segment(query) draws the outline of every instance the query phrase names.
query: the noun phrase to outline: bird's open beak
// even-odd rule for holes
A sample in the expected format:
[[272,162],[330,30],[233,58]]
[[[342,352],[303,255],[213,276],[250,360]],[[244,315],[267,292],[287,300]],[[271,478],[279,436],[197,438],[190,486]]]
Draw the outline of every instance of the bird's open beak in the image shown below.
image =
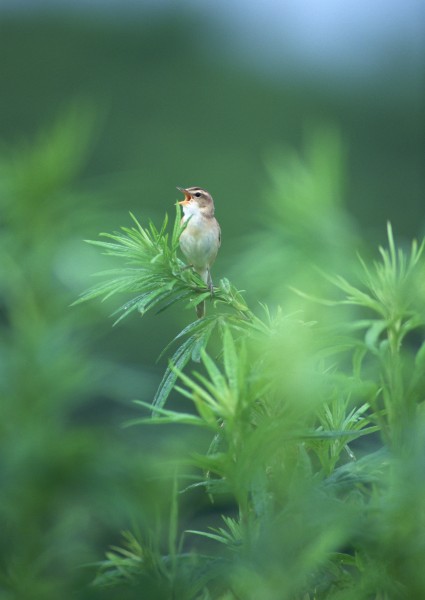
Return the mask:
[[189,204],[191,200],[191,194],[184,188],[178,187],[177,185],[177,189],[185,195],[185,199],[181,201],[178,202],[179,205],[184,205],[182,206]]

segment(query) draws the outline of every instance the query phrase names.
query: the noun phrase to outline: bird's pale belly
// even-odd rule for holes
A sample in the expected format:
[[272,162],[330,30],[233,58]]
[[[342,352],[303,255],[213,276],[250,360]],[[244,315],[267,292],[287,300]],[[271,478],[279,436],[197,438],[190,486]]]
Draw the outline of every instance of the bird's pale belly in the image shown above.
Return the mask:
[[189,223],[188,227],[185,229],[180,238],[180,242],[181,250],[188,260],[195,268],[204,269],[211,266],[214,261],[217,254],[218,247],[217,240],[217,234],[215,230],[210,231],[206,231],[202,228],[198,227],[194,224]]

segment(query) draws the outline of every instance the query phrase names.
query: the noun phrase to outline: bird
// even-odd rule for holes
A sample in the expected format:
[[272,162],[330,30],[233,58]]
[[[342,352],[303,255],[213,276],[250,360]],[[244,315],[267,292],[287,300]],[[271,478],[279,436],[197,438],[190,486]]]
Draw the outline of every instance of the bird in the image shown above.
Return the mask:
[[[214,215],[214,202],[210,193],[199,187],[191,187],[185,188],[177,187],[185,196],[184,200],[178,202],[183,209],[182,225],[187,224],[180,236],[179,242],[182,252],[190,264],[213,294],[213,286],[210,269],[217,255],[221,242],[221,229]],[[196,306],[197,318],[202,318],[205,314],[205,300]]]

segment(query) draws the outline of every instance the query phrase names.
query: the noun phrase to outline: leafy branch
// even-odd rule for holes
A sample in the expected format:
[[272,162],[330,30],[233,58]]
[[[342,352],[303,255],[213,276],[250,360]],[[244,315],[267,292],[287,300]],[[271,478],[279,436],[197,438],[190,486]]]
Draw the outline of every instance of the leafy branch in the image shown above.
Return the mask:
[[208,298],[213,298],[215,303],[223,303],[235,310],[244,320],[251,320],[253,316],[242,296],[227,279],[222,279],[219,286],[213,288],[213,294],[195,271],[187,266],[177,255],[180,236],[186,225],[181,224],[181,208],[176,204],[176,216],[171,236],[167,230],[169,217],[166,214],[160,230],[150,221],[148,227],[144,228],[133,214],[129,214],[136,225],[130,228],[122,227],[120,232],[99,234],[110,241],[85,240],[90,244],[101,248],[105,255],[117,257],[124,261],[125,268],[98,273],[108,279],[85,292],[75,304],[99,297],[105,300],[117,294],[136,294],[116,310],[114,314],[122,313],[115,323],[117,323],[134,311],[144,314],[155,307],[161,312],[178,301],[189,300],[186,308],[191,308]]
[[[409,255],[396,246],[391,225],[387,223],[388,250],[379,246],[381,261],[374,261],[370,268],[360,256],[362,289],[350,283],[341,276],[330,278],[331,282],[339,288],[346,296],[337,303],[358,306],[374,316],[354,322],[356,329],[365,330],[363,343],[358,344],[354,358],[358,371],[367,354],[378,361],[381,381],[379,390],[374,399],[375,418],[380,424],[383,434],[387,440],[399,445],[401,441],[400,436],[416,412],[418,385],[422,385],[422,378],[412,375],[416,370],[410,364],[402,347],[408,334],[416,330],[423,330],[425,326],[425,315],[421,285],[423,278],[423,256],[425,248],[425,239],[420,245],[413,239]],[[425,342],[423,342],[416,355],[415,361],[418,367],[424,352]]]
[[114,325],[135,311],[143,315],[155,308],[158,314],[177,302],[186,302],[185,307],[192,309],[205,300],[210,299],[219,310],[212,315],[193,322],[183,329],[165,349],[161,356],[176,342],[180,344],[172,357],[153,401],[154,407],[161,408],[164,404],[177,379],[177,370],[183,369],[190,359],[199,363],[202,351],[206,346],[211,335],[218,325],[228,322],[236,329],[251,329],[258,332],[267,330],[267,325],[252,313],[240,292],[225,278],[221,279],[218,287],[214,287],[212,292],[195,271],[186,265],[177,255],[180,236],[185,227],[181,222],[181,210],[177,203],[174,224],[170,235],[168,228],[169,221],[167,214],[159,230],[151,221],[146,228],[131,214],[134,226],[121,228],[120,232],[100,234],[108,241],[99,241],[87,240],[87,242],[102,249],[105,255],[116,257],[124,262],[124,267],[99,273],[105,280],[84,293],[74,304],[91,300],[100,297],[104,301],[116,295],[126,296],[126,301],[112,314],[119,315]]
[[[103,234],[106,240],[91,242],[124,263],[123,269],[104,272],[105,281],[87,292],[79,301],[125,295],[125,302],[118,310],[117,322],[133,312],[161,311],[179,301],[189,310],[207,298],[215,308],[206,316],[190,323],[164,348],[163,355],[177,345],[153,402],[134,401],[146,413],[126,424],[133,425],[182,424],[204,429],[210,445],[205,451],[192,451],[181,463],[172,457],[173,466],[183,463],[191,471],[175,476],[169,517],[162,518],[166,526],[152,531],[150,524],[141,535],[126,534],[122,548],[114,547],[99,567],[97,585],[131,584],[165,590],[168,597],[196,600],[258,597],[327,600],[333,598],[374,598],[401,597],[400,589],[414,590],[407,597],[420,597],[421,586],[409,585],[414,569],[409,568],[407,576],[398,568],[406,559],[405,547],[415,557],[418,551],[425,494],[420,471],[423,462],[425,361],[424,264],[424,245],[412,244],[410,253],[397,248],[389,224],[387,249],[379,248],[380,260],[372,262],[360,259],[361,276],[356,284],[347,276],[325,276],[338,289],[339,299],[320,301],[327,306],[348,305],[351,312],[332,310],[329,322],[321,315],[310,323],[278,310],[273,316],[266,305],[260,318],[249,308],[241,293],[225,278],[211,291],[177,255],[182,228],[179,207],[170,233],[167,216],[159,230],[151,222],[144,228],[133,215],[134,226],[113,234]],[[202,489],[220,507],[220,494],[233,513],[223,516],[223,527],[188,528],[179,535],[177,495],[191,492]],[[173,388],[192,404],[193,411],[181,412],[165,408],[166,399]],[[212,335],[220,334],[219,356],[213,356],[206,350]],[[200,365],[190,373],[185,368],[191,359]],[[202,553],[195,547],[202,542]],[[369,435],[367,445],[360,442]]]

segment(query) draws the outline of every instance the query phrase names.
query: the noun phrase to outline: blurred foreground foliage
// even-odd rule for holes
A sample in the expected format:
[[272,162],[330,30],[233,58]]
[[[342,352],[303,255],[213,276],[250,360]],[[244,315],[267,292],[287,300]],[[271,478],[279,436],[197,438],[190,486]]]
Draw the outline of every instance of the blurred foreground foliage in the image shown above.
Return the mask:
[[[81,232],[94,226],[95,207],[88,211],[86,195],[73,181],[83,170],[97,122],[89,105],[76,104],[32,144],[23,144],[0,158],[0,388],[1,406],[0,433],[0,599],[51,599],[75,597],[96,599],[99,594],[88,586],[93,574],[84,566],[98,557],[102,549],[139,509],[150,521],[150,507],[158,507],[163,494],[160,482],[152,482],[146,492],[144,478],[153,476],[151,462],[144,458],[135,437],[124,436],[114,421],[119,413],[120,388],[127,389],[133,372],[116,361],[113,378],[108,378],[109,364],[95,349],[100,337],[94,334],[97,315],[93,312],[70,310],[69,306],[75,298],[73,272],[83,270],[83,260],[73,253],[75,236],[81,241]],[[89,344],[89,333],[95,340]]]
[[[287,600],[421,598],[425,591],[424,573],[425,439],[424,393],[425,389],[425,268],[422,243],[405,248],[395,242],[391,225],[387,231],[388,242],[376,258],[354,230],[342,206],[343,154],[338,134],[328,129],[309,133],[303,157],[291,150],[270,158],[271,187],[270,220],[259,233],[252,253],[237,258],[235,267],[252,272],[253,289],[244,294],[223,277],[211,294],[178,257],[179,214],[171,231],[166,217],[162,227],[138,222],[94,243],[116,263],[82,299],[121,296],[118,320],[181,303],[193,316],[195,303],[210,298],[207,316],[186,326],[164,351],[170,361],[155,397],[146,402],[146,383],[135,409],[123,434],[117,433],[122,421],[105,426],[103,401],[95,404],[94,417],[77,411],[103,393],[110,372],[117,388],[128,385],[118,364],[104,365],[89,341],[97,315],[69,306],[74,293],[57,263],[67,241],[88,227],[84,193],[72,192],[72,182],[90,145],[91,112],[74,110],[35,145],[1,161],[0,363],[2,410],[0,445],[1,476],[0,598],[47,598],[57,597],[204,600]],[[169,428],[179,428],[180,444],[165,448],[151,432],[157,428],[164,439]],[[261,285],[268,284],[270,307],[250,300]],[[111,544],[105,560],[98,563],[101,547]],[[117,542],[119,529],[125,529],[122,542]],[[202,433],[195,443],[192,429]],[[94,586],[88,585],[96,568]]]
[[[179,209],[172,233],[167,232],[167,217],[161,227],[136,225],[106,236],[107,241],[93,242],[107,254],[120,258],[122,268],[104,274],[105,281],[83,295],[82,301],[119,294],[125,299],[120,318],[179,302],[191,309],[209,296],[212,305],[207,316],[186,326],[173,342],[177,346],[152,405],[140,399],[135,403],[153,414],[131,420],[128,425],[150,426],[183,424],[206,430],[210,442],[202,453],[187,446],[185,453],[172,459],[176,472],[168,517],[157,528],[125,534],[123,545],[112,549],[100,564],[95,584],[101,587],[122,586],[153,598],[244,600],[392,599],[421,597],[425,591],[425,578],[419,566],[425,558],[424,529],[425,355],[425,276],[424,243],[406,248],[397,247],[390,223],[387,227],[387,248],[380,247],[378,259],[356,257],[353,232],[341,206],[341,151],[336,132],[319,130],[311,135],[304,159],[289,150],[281,162],[282,175],[273,164],[275,220],[267,235],[267,253],[261,253],[265,242],[255,245],[256,259],[251,253],[246,265],[263,272],[292,311],[263,305],[253,310],[228,280],[223,278],[212,294],[177,256],[180,221]],[[228,506],[219,525],[207,517],[199,528],[181,526],[178,515],[179,500],[194,490],[202,490],[213,506]],[[173,388],[191,403],[192,409],[185,412],[164,406]],[[286,285],[305,285],[287,302],[280,281],[286,272]],[[284,271],[279,271],[285,249],[294,262]],[[281,222],[289,233],[282,234]]]

